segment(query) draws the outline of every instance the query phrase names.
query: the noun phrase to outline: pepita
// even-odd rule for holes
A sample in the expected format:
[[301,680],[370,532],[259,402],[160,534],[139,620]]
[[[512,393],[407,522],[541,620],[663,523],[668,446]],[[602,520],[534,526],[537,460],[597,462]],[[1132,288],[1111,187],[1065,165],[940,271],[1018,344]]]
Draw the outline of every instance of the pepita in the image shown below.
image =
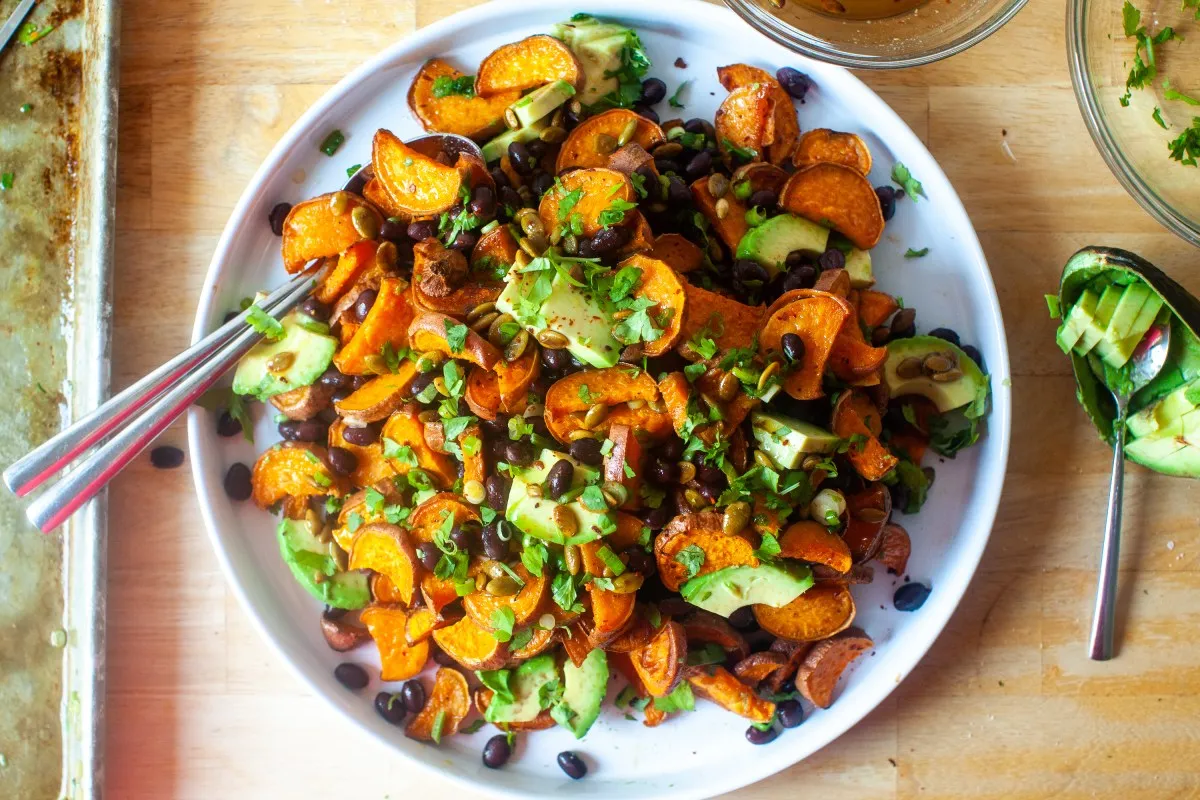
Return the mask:
[[582,568],[582,556],[578,545],[565,545],[563,554],[564,563],[567,568],[568,573],[572,575],[578,575]]
[[490,578],[494,578],[506,574],[505,570],[500,561],[490,559],[481,564],[481,570]]
[[716,201],[714,208],[716,215],[719,220],[723,220],[728,216],[730,208],[728,200],[722,197]]
[[329,541],[329,552],[335,563],[340,571],[345,571],[348,567],[348,553],[344,550],[334,541]]
[[627,571],[613,579],[612,583],[614,592],[618,594],[631,594],[639,590],[644,582],[644,576],[635,572]]
[[760,375],[756,388],[760,393],[764,391],[773,377],[779,373],[781,366],[778,361],[771,361],[764,369]]
[[749,522],[751,514],[751,508],[748,502],[739,501],[729,505],[725,510],[722,521],[722,530],[727,535],[735,535],[741,532]]
[[534,484],[526,484],[526,490],[527,496],[533,499],[540,499],[542,496],[542,489],[540,485]]
[[545,252],[549,245],[548,241],[544,235],[530,236],[521,238],[519,242],[520,248],[532,258],[538,258]]
[[465,482],[463,486],[463,495],[467,502],[473,505],[478,505],[482,504],[486,496],[486,492],[483,482],[473,479]]
[[609,413],[609,407],[602,404],[594,404],[588,410],[583,421],[584,427],[590,430],[594,429],[608,417]]
[[489,595],[501,597],[513,596],[519,592],[520,587],[511,576],[505,574],[500,576],[490,579],[485,586],[485,590]]
[[485,302],[478,305],[467,314],[466,320],[469,324],[483,316],[491,312],[496,310],[496,304],[493,302]]
[[583,109],[582,103],[579,99],[574,99],[567,105],[572,114],[577,115],[581,114]]
[[909,357],[902,360],[896,367],[896,373],[899,378],[907,380],[919,377],[923,374],[923,367],[921,359],[916,357]]
[[503,329],[506,324],[515,322],[514,317],[510,314],[499,314],[490,320],[486,333],[486,337],[493,346],[500,348],[506,347],[510,343],[511,339],[504,339],[505,335]]
[[433,409],[427,409],[421,411],[418,415],[418,420],[423,423],[434,423],[439,422],[441,418],[439,412]]
[[719,399],[725,402],[730,402],[736,397],[741,387],[738,378],[731,372],[726,372],[721,378],[718,385],[717,394]]
[[520,126],[520,121],[513,108],[510,107],[505,109],[504,118],[506,125],[510,130],[517,130]]
[[277,374],[285,371],[295,362],[296,355],[293,351],[283,351],[270,358],[266,365],[269,372]]
[[616,141],[618,147],[622,147],[631,141],[636,134],[638,126],[638,122],[636,118],[628,121],[622,130]]
[[395,270],[398,263],[399,257],[398,250],[394,242],[385,240],[379,244],[376,251],[375,258],[376,266],[384,272],[391,272]]
[[528,236],[545,236],[545,228],[540,218],[535,210],[531,209],[523,209],[518,215],[517,219],[522,231]]
[[522,250],[518,250],[514,257],[514,266],[521,268],[528,266],[531,261],[529,255]]
[[814,454],[809,454],[803,459],[801,466],[802,470],[810,472],[818,467],[823,460],[821,456]]
[[501,316],[499,312],[494,310],[477,318],[473,321],[469,322],[469,327],[477,333],[483,333],[488,330],[494,321]]
[[449,396],[450,394],[444,378],[441,374],[434,378],[432,382],[437,392],[443,396]]
[[936,382],[952,382],[957,380],[963,376],[962,371],[956,368],[953,368],[944,372],[935,373],[930,377]]
[[536,338],[539,344],[549,349],[562,349],[567,347],[569,343],[568,338],[560,332],[549,329],[542,329],[536,334]]
[[523,355],[527,348],[532,337],[530,335],[527,330],[521,329],[505,347],[503,353],[505,361],[510,363],[515,361]]
[[475,583],[476,591],[484,591],[488,578],[483,572],[478,572],[475,577]]
[[563,238],[565,228],[561,227],[556,227],[549,233],[548,240],[551,246],[555,246],[559,245]]
[[551,144],[561,143],[566,139],[567,133],[565,129],[557,125],[549,125],[540,133],[539,138],[544,142]]
[[333,194],[330,199],[330,211],[336,216],[342,216],[348,211],[351,200],[350,194],[344,191],[333,192]]
[[662,144],[652,150],[652,155],[656,158],[672,158],[683,152],[683,147],[681,143],[670,141]]
[[700,395],[702,401],[712,409],[718,412],[722,411],[721,403],[715,398],[705,392],[701,392]]
[[320,570],[314,570],[312,578],[313,582],[318,585],[324,583],[326,579],[326,575]]
[[689,488],[684,491],[685,500],[692,510],[697,511],[707,507],[708,502],[700,492],[694,489]]
[[631,316],[634,312],[630,309],[622,309],[613,312],[610,317],[615,321],[621,321]]
[[522,414],[523,418],[527,419],[540,418],[544,416],[545,406],[540,403],[529,403]]
[[724,198],[730,188],[730,181],[723,173],[714,173],[709,176],[707,186],[710,193],[714,198]]
[[684,484],[689,483],[695,479],[697,472],[695,465],[689,461],[680,461],[678,464],[680,475],[679,482]]
[[618,147],[618,140],[609,134],[601,133],[595,138],[595,148],[598,154],[603,155],[611,155]]
[[579,240],[574,234],[565,234],[561,240],[561,246],[564,253],[572,256],[578,254]]
[[936,353],[926,357],[923,363],[924,370],[931,374],[936,373],[944,372],[955,367],[955,363],[953,359],[944,354]]
[[441,365],[444,359],[444,355],[438,351],[431,351],[421,354],[418,358],[415,363],[417,370],[422,373],[428,373],[433,371]]
[[663,413],[665,410],[664,404],[658,400],[649,400],[647,403],[647,407],[651,410],[657,413]]
[[619,482],[615,481],[605,481],[601,486],[601,490],[605,497],[607,502],[610,507],[618,507],[624,504],[628,498],[629,494],[628,488]]
[[556,505],[552,513],[554,523],[560,532],[565,537],[570,537],[578,533],[579,527],[579,523],[577,515],[571,507],[567,505]]
[[640,410],[646,406],[646,401],[640,398],[627,401],[626,406],[632,411]]
[[356,231],[363,239],[372,240],[378,237],[380,230],[380,222],[378,216],[368,207],[360,205],[354,208],[351,213],[352,224]]
[[584,428],[580,428],[572,431],[567,434],[568,441],[572,442],[588,438],[598,438],[597,432]]

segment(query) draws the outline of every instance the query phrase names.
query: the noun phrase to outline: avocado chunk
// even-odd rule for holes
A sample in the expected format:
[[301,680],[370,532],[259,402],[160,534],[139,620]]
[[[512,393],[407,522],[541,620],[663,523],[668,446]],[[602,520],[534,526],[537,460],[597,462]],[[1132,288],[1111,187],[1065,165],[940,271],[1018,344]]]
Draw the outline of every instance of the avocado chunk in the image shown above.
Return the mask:
[[1075,346],[1074,351],[1082,356],[1088,354],[1103,338],[1109,322],[1119,303],[1123,290],[1119,285],[1111,284],[1104,289],[1098,300],[1095,313],[1086,328],[1082,336]]
[[1110,366],[1119,368],[1128,358],[1120,358],[1116,348],[1118,343],[1132,335],[1133,325],[1138,318],[1141,310],[1153,293],[1144,283],[1136,282],[1125,287],[1102,338],[1096,345],[1095,352]]
[[520,267],[514,267],[506,276],[507,285],[496,302],[498,311],[510,314],[532,334],[545,330],[554,330],[568,339],[567,351],[592,367],[605,368],[615,366],[619,359],[621,346],[612,333],[613,322],[589,289],[575,286],[553,268],[521,273]]
[[815,425],[776,413],[755,411],[751,415],[752,433],[760,448],[782,469],[796,469],[807,453],[830,453],[835,451],[840,441],[836,435]]
[[[579,544],[601,538],[616,529],[616,522],[611,513],[590,511],[578,498],[562,504],[550,498],[548,494],[536,497],[529,495],[529,486],[539,486],[520,476],[513,476],[505,517],[522,532],[537,539],[558,544]],[[554,518],[555,508],[563,504],[573,513],[578,523],[578,532],[569,538],[564,536]]]
[[845,268],[849,276],[852,288],[863,289],[871,287],[875,282],[873,277],[872,260],[869,252],[854,247],[845,257]]
[[632,31],[624,26],[605,22],[586,14],[577,14],[569,22],[556,24],[552,30],[552,35],[567,43],[579,60],[585,74],[584,91],[580,101],[587,105],[594,105],[605,95],[618,90],[619,84],[616,74],[622,67],[622,56]]
[[1113,359],[1109,361],[1110,365],[1117,367],[1123,366],[1132,356],[1138,345],[1153,325],[1164,305],[1164,301],[1155,294],[1151,294],[1129,329],[1126,337],[1111,344],[1111,351]]
[[1169,425],[1175,420],[1200,407],[1200,379],[1195,379],[1145,407],[1129,417],[1126,424],[1127,430],[1131,436],[1140,437],[1148,436]]
[[538,88],[514,102],[510,107],[513,111],[522,128],[530,125],[534,122],[548,116],[557,108],[569,100],[576,93],[574,87],[566,81],[560,79]]
[[1069,354],[1083,336],[1095,314],[1099,296],[1088,288],[1081,295],[1077,302],[1064,317],[1056,336],[1056,342],[1063,353]]
[[578,668],[569,658],[563,663],[564,689],[561,701],[552,709],[551,713],[556,722],[571,731],[577,740],[583,738],[598,717],[607,691],[609,671],[605,652],[597,648],[592,650]]
[[1194,477],[1200,473],[1200,410],[1193,410],[1177,418],[1150,435],[1134,439],[1125,446],[1125,456],[1135,462],[1166,475]]
[[514,142],[526,143],[538,138],[543,130],[548,126],[548,120],[544,118],[532,122],[516,129],[507,130],[490,140],[482,146],[482,152],[485,162],[490,163],[498,161],[508,152],[509,145]]
[[[921,395],[934,402],[940,413],[972,404],[983,403],[988,391],[988,378],[970,356],[948,341],[933,336],[916,336],[889,342],[883,378],[892,398],[907,395]],[[935,381],[919,370],[915,377],[901,377],[901,373],[908,375],[912,369],[911,359],[917,359],[919,364],[935,353],[952,354],[962,375],[952,381]]]
[[[337,339],[329,334],[327,327],[298,312],[291,312],[280,320],[283,330],[283,337],[275,341],[264,339],[251,348],[242,358],[235,370],[232,390],[239,395],[251,395],[263,401],[275,395],[312,384],[323,374],[330,364],[338,345]],[[285,353],[291,353],[292,359],[286,368],[273,371],[270,366],[286,359]]]
[[330,553],[329,545],[321,543],[317,537],[314,523],[305,519],[299,520],[285,519],[277,526],[277,536],[282,557],[297,581],[313,596],[327,605],[343,609],[358,609],[366,606],[370,601],[370,593],[366,575],[360,572],[347,572],[339,570],[337,563]]
[[829,229],[790,213],[784,213],[748,230],[739,243],[736,252],[736,258],[755,261],[765,268],[771,278],[784,270],[784,264],[789,253],[800,250],[817,256],[826,250],[829,237]]
[[684,583],[680,591],[684,600],[703,609],[727,618],[739,608],[754,604],[763,604],[778,608],[786,605],[810,588],[814,583],[809,567],[793,562],[763,563],[756,567],[748,566],[727,567],[705,575],[693,578]]
[[546,653],[525,661],[513,671],[503,670],[476,673],[486,686],[493,690],[494,694],[484,716],[487,721],[496,724],[527,722],[533,720],[548,704],[550,693],[548,688],[560,680],[554,654]]

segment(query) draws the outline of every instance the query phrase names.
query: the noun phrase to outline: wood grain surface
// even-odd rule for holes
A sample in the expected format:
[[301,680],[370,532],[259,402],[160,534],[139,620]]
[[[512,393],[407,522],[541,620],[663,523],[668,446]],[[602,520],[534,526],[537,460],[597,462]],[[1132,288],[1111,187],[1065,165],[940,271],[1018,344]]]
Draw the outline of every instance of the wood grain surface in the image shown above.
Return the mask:
[[[944,167],[979,231],[1000,295],[1012,352],[1015,423],[1009,474],[991,544],[963,604],[920,668],[865,722],[805,762],[737,794],[751,798],[1167,798],[1200,796],[1200,522],[1200,494],[1193,485],[1132,468],[1127,480],[1125,538],[1122,557],[1119,659],[1098,665],[1084,655],[1110,458],[1075,403],[1068,363],[1056,349],[1041,294],[1054,290],[1064,259],[1084,244],[1109,244],[1139,251],[1194,291],[1200,290],[1200,257],[1147,216],[1121,189],[1096,153],[1079,116],[1066,67],[1063,0],[1034,0],[1006,29],[966,54],[926,68],[863,76],[911,125]],[[240,192],[275,141],[324,89],[385,45],[472,2],[420,0],[124,0],[123,11],[114,381],[122,388],[186,345],[201,281],[221,229]],[[108,796],[122,800],[300,797],[370,798],[436,796],[452,787],[405,770],[403,764],[337,719],[295,681],[258,637],[226,587],[204,533],[188,470],[156,471],[143,457],[112,484],[110,538]],[[185,446],[184,429],[177,424],[163,441]]]

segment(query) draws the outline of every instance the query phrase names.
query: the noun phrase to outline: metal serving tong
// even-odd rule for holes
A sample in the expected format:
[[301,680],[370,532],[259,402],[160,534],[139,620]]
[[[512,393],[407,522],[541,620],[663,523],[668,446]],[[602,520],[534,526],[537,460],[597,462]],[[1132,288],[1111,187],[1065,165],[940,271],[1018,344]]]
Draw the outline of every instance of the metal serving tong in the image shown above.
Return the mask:
[[[3,471],[4,484],[18,496],[26,496],[103,440],[110,438],[59,481],[31,502],[25,511],[28,518],[41,532],[51,532],[94,496],[234,365],[262,338],[247,322],[254,307],[244,310],[221,327],[72,424]],[[254,306],[277,320],[307,298],[311,287],[323,267],[317,260]],[[406,143],[409,147],[425,155],[469,153],[483,160],[477,144],[463,137],[449,134],[432,134]],[[359,192],[372,175],[369,163],[349,178],[343,190]]]

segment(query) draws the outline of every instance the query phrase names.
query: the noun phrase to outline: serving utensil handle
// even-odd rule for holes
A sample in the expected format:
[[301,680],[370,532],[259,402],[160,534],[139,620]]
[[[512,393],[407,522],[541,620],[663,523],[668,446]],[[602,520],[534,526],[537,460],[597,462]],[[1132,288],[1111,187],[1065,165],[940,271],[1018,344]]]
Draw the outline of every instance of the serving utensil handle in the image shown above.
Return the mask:
[[1114,623],[1118,584],[1119,549],[1122,519],[1123,493],[1125,429],[1125,409],[1122,404],[1115,424],[1116,438],[1102,553],[1099,568],[1096,602],[1089,645],[1090,659],[1103,661],[1113,658]]

